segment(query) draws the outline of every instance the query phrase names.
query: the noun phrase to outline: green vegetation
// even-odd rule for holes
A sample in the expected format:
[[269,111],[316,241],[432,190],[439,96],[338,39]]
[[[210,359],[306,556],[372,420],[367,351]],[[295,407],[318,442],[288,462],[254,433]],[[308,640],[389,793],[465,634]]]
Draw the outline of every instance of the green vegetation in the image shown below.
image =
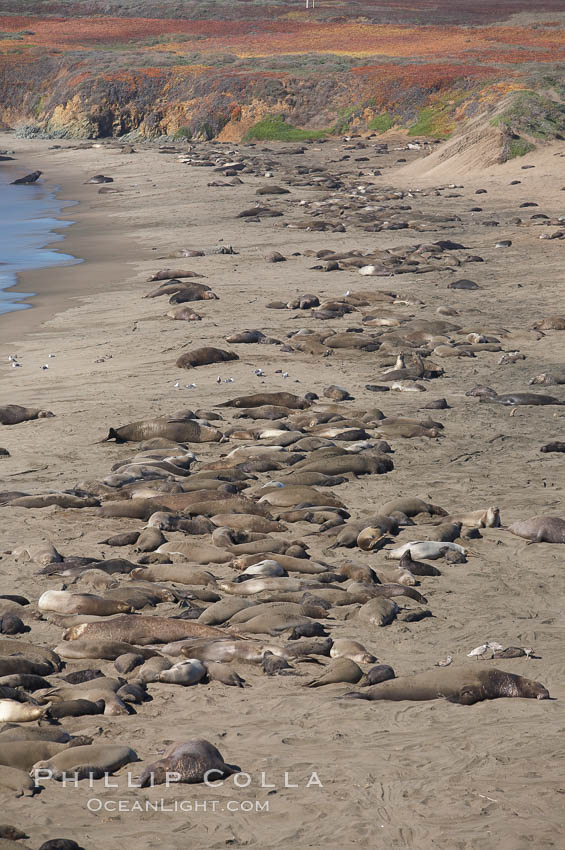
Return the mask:
[[191,128],[183,126],[178,129],[174,135],[174,139],[186,139],[190,140],[193,134]]
[[284,115],[273,115],[266,118],[259,122],[249,129],[244,138],[244,142],[253,140],[262,141],[306,141],[320,139],[327,135],[327,131],[323,130],[319,131],[312,131],[298,128],[286,123]]
[[359,107],[354,105],[339,110],[337,119],[335,125],[328,130],[329,133],[337,135],[342,135],[348,132],[349,126],[355,113],[359,111]]
[[519,135],[523,133],[534,138],[546,141],[563,138],[565,134],[565,105],[554,100],[542,94],[529,90],[525,90],[516,94],[510,107],[503,113],[495,117],[490,124],[494,126],[505,126],[509,131]]
[[376,116],[368,122],[368,128],[379,133],[384,133],[391,129],[394,123],[392,117],[387,113],[383,113],[380,115]]
[[535,150],[536,146],[527,140],[520,137],[516,139],[511,139],[508,148],[508,152],[507,159],[511,159],[523,156],[532,151]]
[[427,107],[419,111],[416,123],[409,129],[408,136],[427,136],[439,138],[447,138],[455,127],[454,123],[450,119],[446,107],[442,105],[436,108],[432,107]]

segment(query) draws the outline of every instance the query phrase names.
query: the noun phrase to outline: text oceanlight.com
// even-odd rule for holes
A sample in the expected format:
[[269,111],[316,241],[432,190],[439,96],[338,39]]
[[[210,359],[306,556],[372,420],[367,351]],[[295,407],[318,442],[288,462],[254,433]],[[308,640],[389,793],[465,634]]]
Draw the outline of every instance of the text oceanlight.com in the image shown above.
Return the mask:
[[232,812],[256,813],[269,812],[270,801],[248,800],[191,800],[187,799],[179,800],[166,800],[162,798],[153,801],[147,800],[103,800],[99,798],[90,798],[87,802],[87,807],[90,812],[96,813],[100,812],[107,813],[155,812],[172,813],[178,812],[207,814],[211,813]]

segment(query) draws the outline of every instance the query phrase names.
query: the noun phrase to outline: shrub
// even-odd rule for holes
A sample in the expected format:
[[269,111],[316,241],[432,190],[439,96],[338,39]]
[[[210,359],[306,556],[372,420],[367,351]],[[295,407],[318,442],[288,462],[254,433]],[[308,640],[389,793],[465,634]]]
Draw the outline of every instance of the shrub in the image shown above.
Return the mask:
[[305,141],[319,139],[327,135],[327,131],[311,131],[298,128],[286,123],[285,117],[281,115],[267,117],[250,128],[244,137],[244,141],[256,140],[259,141]]

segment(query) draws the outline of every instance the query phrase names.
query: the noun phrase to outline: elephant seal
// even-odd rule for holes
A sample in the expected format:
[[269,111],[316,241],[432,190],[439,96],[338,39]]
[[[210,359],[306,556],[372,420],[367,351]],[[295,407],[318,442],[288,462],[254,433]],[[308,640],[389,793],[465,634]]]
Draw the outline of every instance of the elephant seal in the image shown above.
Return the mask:
[[39,544],[28,545],[28,544],[18,547],[12,551],[12,555],[18,560],[28,561],[30,560],[41,566],[46,566],[53,563],[60,563],[64,561],[63,557],[50,542],[45,541]]
[[521,537],[536,543],[544,542],[551,543],[565,543],[565,520],[557,517],[545,516],[534,516],[527,520],[519,521],[510,526],[508,530],[513,534]]
[[489,387],[481,386],[473,389],[465,394],[467,396],[478,396],[481,403],[497,403],[508,406],[529,405],[563,405],[565,402],[558,399],[552,396],[525,392],[509,393],[499,395],[496,391]]
[[358,664],[367,664],[375,662],[377,659],[370,653],[366,649],[362,644],[356,641],[344,638],[339,638],[334,640],[330,652],[330,657],[335,658],[347,658]]
[[248,599],[233,597],[227,597],[207,607],[198,618],[198,622],[213,626],[220,625],[231,619],[234,615],[241,611],[250,607],[254,607],[255,603]]
[[16,185],[31,184],[37,181],[43,172],[39,170],[33,172],[15,180],[11,182],[11,185]]
[[50,703],[43,705],[33,705],[29,703],[23,703],[10,699],[0,699],[0,722],[17,722],[15,723],[29,722],[41,719],[49,709]]
[[234,530],[242,530],[257,533],[274,533],[287,531],[287,527],[283,523],[274,521],[263,517],[250,514],[216,514],[210,518],[215,527],[228,527]]
[[195,368],[199,366],[208,365],[215,363],[239,360],[239,356],[236,353],[212,347],[201,347],[187,352],[180,356],[175,363],[177,367],[186,369]]
[[4,824],[0,824],[0,839],[11,841],[16,841],[21,839],[25,839],[29,837],[26,833],[16,827],[10,825]]
[[63,508],[79,509],[83,508],[98,507],[100,503],[97,498],[89,497],[82,497],[69,493],[48,493],[38,495],[26,496],[12,499],[2,504],[10,507],[35,508],[42,508],[56,506]]
[[277,636],[285,631],[294,629],[298,626],[310,625],[311,620],[303,615],[283,612],[280,613],[275,610],[255,616],[243,623],[237,625],[237,632],[243,635],[250,634],[267,634],[273,636]]
[[463,527],[475,528],[500,527],[500,512],[498,507],[492,506],[486,509],[473,511],[460,514],[450,515],[446,517],[446,521],[451,522],[460,522]]
[[399,569],[406,570],[415,576],[436,576],[441,575],[440,570],[424,562],[418,561],[412,559],[411,550],[407,549],[403,554],[399,562]]
[[232,670],[230,665],[217,662],[208,662],[206,665],[208,676],[210,681],[217,681],[228,686],[234,686],[242,688],[246,686],[246,682],[236,671]]
[[66,717],[78,717],[102,714],[105,712],[105,703],[102,699],[95,701],[84,699],[77,699],[75,700],[64,700],[51,706],[48,713],[48,717],[53,720],[59,720]]
[[286,486],[281,488],[277,488],[258,499],[260,504],[265,502],[275,507],[293,507],[299,504],[306,504],[314,506],[328,506],[344,508],[346,507],[342,501],[335,496],[315,489],[314,487],[300,486]]
[[264,653],[261,664],[263,671],[267,676],[282,675],[288,675],[290,670],[290,675],[294,675],[294,668],[290,665],[286,659],[281,656],[276,655],[269,650]]
[[284,407],[295,410],[303,410],[308,408],[312,405],[312,401],[286,392],[265,392],[235,398],[217,405],[219,407],[253,408],[265,405],[275,405]]
[[106,774],[114,772],[124,765],[139,760],[137,755],[131,748],[124,746],[97,744],[69,748],[46,760],[40,760],[32,767],[32,775],[38,783],[47,777],[60,781],[64,779],[66,775],[72,774],[74,779],[79,780],[87,778],[97,779],[101,778]]
[[426,502],[416,497],[406,497],[399,499],[393,500],[384,504],[381,509],[381,514],[389,516],[396,512],[400,512],[410,518],[422,513],[439,516],[447,516],[447,511],[440,507]]
[[255,664],[260,664],[265,651],[264,643],[257,641],[222,637],[224,639],[187,641],[181,641],[173,652],[174,644],[167,645],[162,648],[168,655],[179,654],[187,658],[197,658],[205,663],[212,662],[228,663],[234,661],[240,661]]
[[305,687],[312,688],[318,688],[329,684],[344,683],[350,683],[355,684],[359,682],[363,675],[361,668],[351,659],[343,657],[338,657],[330,663],[323,674],[318,678],[305,683]]
[[113,440],[119,443],[130,441],[135,442],[160,437],[177,442],[217,442],[221,439],[222,435],[218,429],[202,424],[191,418],[177,417],[173,413],[173,417],[163,417],[150,420],[142,420],[116,428],[110,427],[108,435],[103,442]]
[[129,613],[132,609],[131,605],[117,600],[107,599],[93,594],[83,593],[72,593],[68,591],[59,591],[51,590],[43,593],[40,597],[37,604],[40,611],[48,611],[63,614],[72,614],[93,615],[106,617],[121,613]]
[[186,686],[195,684],[201,681],[206,675],[207,671],[205,666],[197,659],[188,658],[159,673],[158,681],[163,683],[184,685]]
[[461,536],[462,523],[460,521],[446,522],[433,526],[429,533],[430,539],[431,541],[442,542],[453,542]]
[[450,542],[428,541],[412,541],[392,550],[387,551],[385,556],[387,559],[398,560],[408,551],[414,559],[422,558],[434,560],[444,556],[450,550],[465,556],[468,551],[458,544]]
[[122,656],[129,654],[141,655],[145,659],[152,657],[158,653],[154,650],[139,647],[128,643],[115,640],[108,640],[94,639],[88,640],[79,639],[70,641],[64,641],[57,646],[58,654],[63,658],[71,660],[82,659],[99,659],[115,661]]
[[28,796],[33,796],[38,790],[36,785],[31,777],[24,771],[12,767],[0,766],[0,789],[15,792],[15,797]]
[[380,683],[363,693],[353,692],[344,695],[349,698],[371,700],[400,700],[422,701],[443,698],[462,705],[472,705],[479,701],[507,697],[549,699],[549,692],[542,684],[515,674],[509,673],[487,666],[466,665],[461,667],[444,667]]
[[0,405],[0,424],[5,425],[14,425],[26,421],[44,418],[51,418],[55,416],[51,411],[11,404],[6,405]]
[[384,664],[380,665],[377,665],[371,668],[359,682],[359,687],[366,687],[378,684],[385,681],[396,678],[394,670],[391,666]]
[[180,541],[176,542],[171,541],[158,547],[157,553],[176,554],[181,555],[188,560],[197,562],[203,565],[212,563],[217,564],[223,564],[227,563],[233,559],[234,555],[224,549],[210,544],[204,543],[197,544],[189,542]]
[[85,639],[115,640],[133,644],[145,645],[153,643],[164,643],[185,638],[210,637],[225,637],[225,633],[219,629],[199,623],[154,616],[132,615],[124,615],[108,621],[86,623],[69,628],[63,634],[63,639],[69,641],[80,638]]
[[242,771],[238,766],[225,763],[221,753],[208,741],[204,739],[193,739],[186,742],[174,743],[167,748],[163,757],[157,761],[145,767],[140,778],[140,787],[144,787],[162,784],[166,782],[197,783],[206,782],[213,782]]
[[18,768],[22,770],[30,771],[37,761],[48,759],[65,749],[69,746],[69,743],[62,743],[42,741],[2,741],[2,745],[0,749],[0,765]]
[[357,617],[379,627],[383,627],[393,622],[399,612],[399,609],[395,602],[384,597],[375,597],[365,602],[357,612]]

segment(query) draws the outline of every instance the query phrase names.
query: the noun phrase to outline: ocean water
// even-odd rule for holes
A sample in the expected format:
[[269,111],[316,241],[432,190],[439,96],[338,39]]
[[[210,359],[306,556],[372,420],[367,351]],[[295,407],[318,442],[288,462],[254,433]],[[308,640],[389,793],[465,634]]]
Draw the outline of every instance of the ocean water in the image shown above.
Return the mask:
[[42,182],[29,185],[10,185],[11,181],[24,173],[21,168],[15,169],[10,162],[0,167],[0,314],[26,309],[32,305],[23,303],[23,299],[31,297],[34,293],[15,292],[11,289],[17,282],[17,273],[25,270],[51,267],[81,262],[81,260],[53,249],[53,245],[63,239],[63,235],[53,232],[53,228],[63,228],[70,225],[72,221],[62,221],[57,218],[63,208],[73,205],[76,202],[56,200],[54,191],[46,189]]

